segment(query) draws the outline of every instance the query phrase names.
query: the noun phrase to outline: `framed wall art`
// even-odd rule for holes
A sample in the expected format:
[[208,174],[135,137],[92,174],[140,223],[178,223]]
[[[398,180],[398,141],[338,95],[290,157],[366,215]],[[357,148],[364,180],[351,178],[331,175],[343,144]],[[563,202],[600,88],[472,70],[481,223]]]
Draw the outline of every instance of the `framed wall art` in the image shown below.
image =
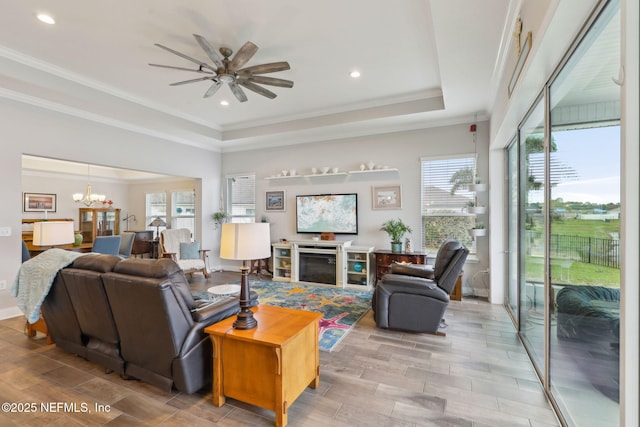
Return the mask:
[[25,192],[23,195],[23,212],[56,212],[57,208],[57,194],[35,193],[29,193]]
[[373,208],[374,210],[395,209],[402,209],[401,185],[394,185],[392,186],[376,186],[372,187],[372,196]]
[[266,211],[270,211],[272,212],[276,211],[285,212],[285,193],[284,189],[279,191],[266,191]]

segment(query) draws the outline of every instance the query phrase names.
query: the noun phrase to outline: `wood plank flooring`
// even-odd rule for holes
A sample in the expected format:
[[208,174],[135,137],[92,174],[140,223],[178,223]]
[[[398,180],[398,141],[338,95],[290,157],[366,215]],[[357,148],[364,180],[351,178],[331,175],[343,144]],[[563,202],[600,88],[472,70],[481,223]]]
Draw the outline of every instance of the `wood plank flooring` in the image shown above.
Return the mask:
[[[447,312],[446,337],[376,329],[371,312],[367,313],[333,352],[321,352],[320,387],[314,390],[308,388],[289,409],[289,426],[472,426],[476,427],[515,426],[541,427],[559,425],[503,307],[471,299],[452,301]],[[206,388],[193,395],[164,391],[134,380],[125,381],[115,374],[106,374],[101,367],[46,344],[44,337],[29,338],[24,335],[24,317],[0,320],[0,403],[36,404],[36,410],[29,413],[0,412],[0,426],[184,426],[269,426],[274,424],[274,413],[229,398],[223,407],[217,408],[211,404],[211,388]],[[211,279],[195,278],[191,280],[193,290],[202,290],[214,285],[238,279],[239,273],[213,273]],[[54,403],[49,412],[42,410],[41,403]],[[98,410],[97,405],[109,405],[109,410]],[[68,407],[55,406],[60,401]]]

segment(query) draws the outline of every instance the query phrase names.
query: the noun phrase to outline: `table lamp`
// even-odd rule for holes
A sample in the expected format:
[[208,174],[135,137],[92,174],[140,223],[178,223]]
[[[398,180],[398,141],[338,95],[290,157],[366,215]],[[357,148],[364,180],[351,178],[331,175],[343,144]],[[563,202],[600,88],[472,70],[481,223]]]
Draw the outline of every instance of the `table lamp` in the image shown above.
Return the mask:
[[249,267],[247,261],[267,258],[271,255],[270,227],[269,223],[222,223],[221,238],[220,259],[241,260],[242,262],[241,272],[240,311],[233,325],[234,329],[251,329],[257,327],[257,321],[254,317],[250,307],[250,294],[248,276]]
[[45,221],[34,223],[33,232],[33,240],[32,242],[34,246],[53,246],[73,243],[75,239],[74,225],[74,221]]
[[149,226],[154,226],[157,228],[156,233],[156,239],[159,239],[159,227],[166,227],[167,224],[166,223],[162,218],[158,216],[150,223],[149,222]]

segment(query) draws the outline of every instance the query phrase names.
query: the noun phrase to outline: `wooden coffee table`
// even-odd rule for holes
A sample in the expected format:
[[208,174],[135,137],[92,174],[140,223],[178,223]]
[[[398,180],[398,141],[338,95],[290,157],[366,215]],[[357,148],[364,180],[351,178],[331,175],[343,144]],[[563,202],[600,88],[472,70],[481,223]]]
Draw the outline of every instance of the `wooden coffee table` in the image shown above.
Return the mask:
[[231,326],[237,317],[233,316],[206,328],[205,332],[209,334],[213,343],[213,405],[222,406],[225,402],[225,396],[275,411],[276,426],[283,426],[287,424],[288,408],[307,387],[316,388],[319,384],[319,321],[322,317],[321,313],[263,305],[251,308],[259,326],[249,330],[236,330]]

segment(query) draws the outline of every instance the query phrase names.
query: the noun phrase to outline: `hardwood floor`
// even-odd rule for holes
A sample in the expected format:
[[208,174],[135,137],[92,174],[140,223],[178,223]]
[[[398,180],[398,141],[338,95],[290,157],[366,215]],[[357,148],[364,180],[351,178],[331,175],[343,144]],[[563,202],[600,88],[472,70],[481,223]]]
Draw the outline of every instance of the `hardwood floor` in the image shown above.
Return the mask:
[[[502,307],[471,299],[451,302],[447,314],[447,337],[377,329],[370,311],[332,353],[320,352],[320,387],[314,390],[308,388],[289,409],[289,426],[519,426],[538,427],[559,425],[544,394],[508,316]],[[164,391],[134,380],[125,381],[115,374],[105,374],[101,367],[48,345],[40,333],[35,339],[24,336],[24,317],[0,320],[0,401],[21,405],[35,403],[36,410],[29,413],[0,413],[0,426],[79,426],[83,425],[130,426],[134,425],[181,426],[269,426],[274,424],[274,413],[230,399],[221,408],[213,407],[211,388],[206,388],[193,395]],[[212,273],[211,279],[195,278],[191,280],[194,291],[239,279],[239,273]],[[57,412],[42,410],[41,403],[52,403]],[[68,407],[55,406],[57,402]]]

